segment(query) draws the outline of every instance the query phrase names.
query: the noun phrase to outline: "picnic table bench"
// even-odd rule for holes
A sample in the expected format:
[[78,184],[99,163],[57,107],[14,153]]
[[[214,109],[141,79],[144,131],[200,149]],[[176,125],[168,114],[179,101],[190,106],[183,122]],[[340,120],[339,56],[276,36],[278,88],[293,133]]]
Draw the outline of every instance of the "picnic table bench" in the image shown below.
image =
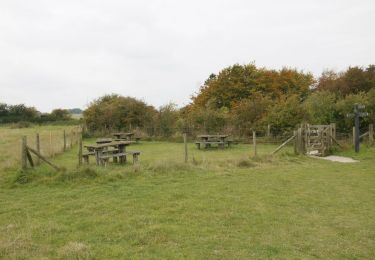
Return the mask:
[[201,149],[202,147],[205,149],[212,147],[212,145],[217,145],[219,149],[220,148],[225,148],[225,146],[230,147],[232,141],[226,139],[230,136],[228,135],[198,135],[197,137],[199,140],[195,142],[196,145],[198,149]]
[[137,163],[140,152],[138,151],[126,151],[126,147],[134,143],[134,141],[111,141],[113,142],[108,142],[90,145],[85,145],[88,151],[82,155],[85,162],[88,163],[90,155],[94,155],[96,159],[96,165],[105,165],[111,157],[114,162],[126,163],[127,155],[133,155],[133,163]]

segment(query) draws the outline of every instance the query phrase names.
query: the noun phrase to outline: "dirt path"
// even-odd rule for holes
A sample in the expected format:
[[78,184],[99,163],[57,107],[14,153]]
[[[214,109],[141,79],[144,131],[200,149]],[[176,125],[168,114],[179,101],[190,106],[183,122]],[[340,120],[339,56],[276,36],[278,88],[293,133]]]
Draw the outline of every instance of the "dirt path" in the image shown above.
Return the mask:
[[323,157],[313,156],[309,156],[311,157],[319,159],[327,160],[335,162],[348,163],[355,163],[360,161],[356,160],[355,160],[349,157],[337,156],[332,155],[330,156]]

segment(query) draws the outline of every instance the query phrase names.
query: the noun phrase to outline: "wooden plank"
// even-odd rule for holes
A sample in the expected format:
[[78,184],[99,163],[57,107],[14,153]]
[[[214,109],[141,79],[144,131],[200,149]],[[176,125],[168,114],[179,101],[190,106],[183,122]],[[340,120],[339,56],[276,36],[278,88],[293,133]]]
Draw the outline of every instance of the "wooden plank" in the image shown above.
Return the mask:
[[331,136],[332,140],[341,148],[343,148],[343,146],[337,141],[335,137]]
[[34,165],[32,157],[30,153],[30,152],[26,146],[26,152],[27,158],[31,167],[34,167]]
[[52,167],[57,170],[60,170],[58,166],[55,165],[50,162],[44,157],[39,153],[33,149],[28,146],[26,146],[27,150],[33,153],[37,156],[43,161],[50,165]]
[[295,135],[294,135],[288,139],[275,150],[271,153],[274,154],[277,152],[292,140],[295,138]]
[[367,132],[361,135],[360,136],[359,138],[361,139],[362,138],[370,134],[368,133],[370,132]]
[[370,124],[369,127],[369,145],[373,145],[374,143],[374,133],[373,124]]

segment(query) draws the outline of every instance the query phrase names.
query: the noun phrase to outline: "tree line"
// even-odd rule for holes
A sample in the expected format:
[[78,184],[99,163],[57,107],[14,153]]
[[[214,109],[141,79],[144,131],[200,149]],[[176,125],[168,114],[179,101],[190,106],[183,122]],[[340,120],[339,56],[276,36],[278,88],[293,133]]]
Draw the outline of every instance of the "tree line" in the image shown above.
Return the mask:
[[53,122],[62,121],[66,122],[67,121],[72,120],[71,111],[66,109],[55,109],[50,113],[42,113],[34,107],[29,107],[23,104],[11,105],[3,103],[0,103],[0,123],[18,123],[22,122],[37,123]]
[[325,71],[320,77],[316,78],[311,74],[296,69],[286,68],[279,70],[260,68],[252,63],[244,65],[235,64],[222,70],[217,74],[211,74],[200,89],[197,94],[193,96],[189,105],[179,108],[172,103],[156,108],[147,104],[141,100],[114,94],[101,97],[93,101],[84,112],[84,119],[89,130],[113,130],[143,128],[147,130],[149,134],[158,134],[167,137],[179,132],[193,129],[197,129],[201,132],[236,131],[243,134],[249,134],[252,130],[263,131],[269,124],[273,134],[277,135],[289,132],[301,123],[322,124],[336,123],[338,131],[349,132],[352,126],[352,120],[346,116],[351,112],[355,103],[364,104],[369,115],[361,121],[363,126],[375,122],[375,65],[370,65],[366,68],[356,67],[350,67],[343,72]]

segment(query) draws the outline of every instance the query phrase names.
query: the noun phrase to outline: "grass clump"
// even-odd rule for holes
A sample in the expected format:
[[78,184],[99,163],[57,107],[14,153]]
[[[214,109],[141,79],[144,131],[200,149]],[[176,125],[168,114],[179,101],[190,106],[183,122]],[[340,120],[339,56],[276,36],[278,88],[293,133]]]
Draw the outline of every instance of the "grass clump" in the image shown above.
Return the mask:
[[257,165],[253,163],[255,162],[253,162],[248,158],[243,158],[241,159],[236,162],[236,166],[240,168],[249,168],[254,167]]
[[85,167],[83,168],[79,168],[75,171],[65,171],[59,172],[56,178],[59,181],[65,182],[74,181],[78,179],[94,179],[99,176],[96,170],[90,167]]
[[61,259],[68,260],[73,259],[80,260],[93,259],[93,255],[91,254],[90,247],[84,243],[80,242],[69,242],[59,250],[58,258]]
[[188,172],[196,168],[195,166],[189,163],[170,161],[162,160],[164,161],[158,161],[148,165],[147,170],[148,171],[152,173],[162,173],[181,172]]

